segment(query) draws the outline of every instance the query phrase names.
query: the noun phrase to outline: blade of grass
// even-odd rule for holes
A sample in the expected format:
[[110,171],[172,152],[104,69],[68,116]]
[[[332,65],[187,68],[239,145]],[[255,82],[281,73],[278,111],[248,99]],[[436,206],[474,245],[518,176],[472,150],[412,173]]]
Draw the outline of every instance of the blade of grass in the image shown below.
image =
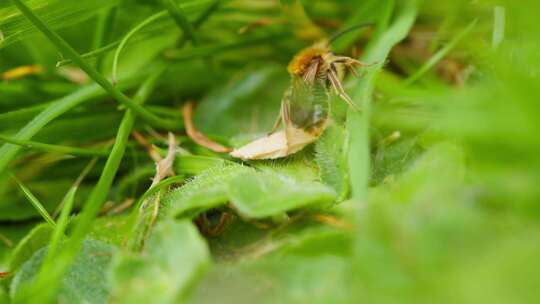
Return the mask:
[[97,83],[105,89],[109,94],[113,98],[133,111],[151,125],[161,127],[167,129],[176,129],[180,127],[179,123],[175,121],[167,120],[155,115],[133,101],[121,92],[118,88],[114,86],[102,75],[93,67],[80,57],[80,56],[66,41],[53,31],[20,0],[11,0],[26,18],[41,32],[55,45],[57,49],[71,59]]
[[[219,7],[221,3],[221,0],[216,0],[193,22],[193,25],[194,29],[198,29],[205,21],[209,19],[209,18]],[[182,38],[178,44],[179,47],[182,47],[188,40],[185,34],[182,37]]]
[[0,141],[4,141],[13,144],[28,148],[49,152],[65,154],[81,156],[92,157],[98,156],[103,157],[108,155],[109,151],[106,150],[88,149],[66,146],[56,145],[41,143],[28,140],[21,140],[15,139],[0,135]]
[[497,48],[502,42],[504,40],[506,23],[506,12],[504,7],[502,6],[496,6],[494,9],[494,21],[492,39],[492,46],[493,48]]
[[423,76],[445,57],[451,50],[455,48],[457,44],[471,32],[474,28],[477,22],[476,20],[469,24],[466,28],[453,38],[446,46],[442,48],[431,57],[427,62],[422,65],[420,69],[408,78],[404,83],[406,85],[410,85],[415,82]]
[[176,2],[175,0],[161,0],[162,5],[166,8],[168,12],[171,17],[175,22],[179,28],[183,31],[184,35],[187,39],[191,41],[194,46],[198,45],[198,39],[195,33],[194,26],[190,23],[185,14],[181,8]]
[[47,223],[53,227],[53,228],[56,227],[56,223],[41,203],[33,194],[15,175],[11,174],[10,174],[12,179],[16,182],[21,190],[32,205],[44,219]]
[[[365,62],[374,62],[378,63],[375,67],[371,69],[358,85],[355,91],[353,100],[358,104],[362,111],[358,112],[349,109],[347,116],[347,128],[350,135],[349,154],[348,158],[351,181],[353,199],[357,202],[367,202],[368,194],[369,179],[371,174],[370,153],[370,124],[371,102],[374,89],[374,85],[376,77],[381,70],[388,55],[393,46],[404,39],[408,34],[414,22],[417,12],[416,3],[412,1],[404,5],[393,24],[376,39],[368,50],[364,59]],[[381,24],[386,24],[386,21],[382,21]]]
[[178,175],[163,180],[147,190],[135,203],[132,211],[129,217],[129,222],[127,225],[128,229],[125,237],[125,249],[127,250],[136,251],[140,249],[142,235],[140,231],[141,225],[145,224],[144,218],[148,215],[143,208],[140,208],[146,200],[158,193],[162,193],[163,190],[170,185],[185,181],[186,176]]
[[62,208],[57,225],[51,237],[51,238],[46,256],[43,261],[40,271],[36,276],[37,279],[31,288],[37,290],[46,285],[50,278],[51,269],[53,269],[60,243],[64,237],[66,228],[69,221],[69,217],[72,211],[75,197],[75,195],[82,181],[93,167],[98,159],[96,157],[87,165],[66,194],[61,204]]
[[[65,245],[64,249],[55,260],[55,267],[49,271],[49,278],[47,284],[47,288],[41,288],[38,290],[30,290],[24,296],[24,301],[33,303],[38,300],[48,302],[53,298],[64,273],[72,262],[80,248],[84,239],[107,196],[124,154],[128,140],[135,122],[136,117],[134,111],[128,110],[125,114],[119,128],[116,139],[101,175],[96,186],[95,186],[85,204],[74,229],[69,242]],[[152,91],[158,78],[165,71],[165,66],[160,66],[151,74],[138,91],[134,99],[137,103],[142,104],[148,98]]]
[[[45,126],[56,118],[82,103],[97,97],[105,96],[106,95],[102,88],[95,84],[92,84],[62,98],[52,102],[41,112],[37,115],[28,123],[12,138],[18,140],[29,140]],[[0,173],[6,169],[9,163],[17,154],[21,150],[22,146],[6,143],[0,149]],[[137,76],[132,78],[127,79],[123,82],[122,86],[126,88],[130,87],[138,83],[141,76]]]
[[131,38],[134,35],[143,28],[148,25],[157,20],[166,16],[168,12],[162,11],[152,15],[144,20],[128,32],[120,42],[114,54],[112,65],[112,80],[113,84],[117,84],[117,73],[119,57],[121,52],[127,43]]
[[[114,21],[114,17],[116,14],[116,7],[110,8],[104,11],[99,14],[96,24],[96,28],[93,39],[92,44],[92,49],[96,49],[100,48],[106,44],[109,35],[107,33],[111,31],[112,24]],[[95,66],[99,70],[101,66],[101,58],[97,58]]]

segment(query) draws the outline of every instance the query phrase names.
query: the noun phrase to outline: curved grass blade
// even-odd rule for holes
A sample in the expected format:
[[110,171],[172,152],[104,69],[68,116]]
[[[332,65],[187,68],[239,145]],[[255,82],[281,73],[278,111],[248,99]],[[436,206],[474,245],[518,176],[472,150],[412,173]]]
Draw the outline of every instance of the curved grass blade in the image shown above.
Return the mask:
[[143,28],[157,20],[166,16],[168,12],[162,11],[152,15],[144,20],[127,33],[122,39],[119,44],[114,54],[112,66],[112,80],[113,84],[117,84],[117,73],[119,57],[121,52],[127,43],[131,38],[134,35]]
[[135,112],[139,116],[152,125],[161,127],[167,129],[176,129],[180,127],[178,122],[164,119],[150,112],[123,94],[119,89],[114,86],[102,75],[93,67],[81,58],[79,54],[62,38],[54,32],[40,19],[20,0],[12,0],[13,2],[26,17],[31,22],[57,47],[57,49],[69,57],[97,83],[101,86],[116,100]]

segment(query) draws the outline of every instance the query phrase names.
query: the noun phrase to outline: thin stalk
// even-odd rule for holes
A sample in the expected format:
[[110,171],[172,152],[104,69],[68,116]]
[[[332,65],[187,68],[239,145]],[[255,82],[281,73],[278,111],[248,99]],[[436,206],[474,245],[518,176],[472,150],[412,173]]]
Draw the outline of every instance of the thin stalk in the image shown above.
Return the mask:
[[26,148],[35,149],[48,152],[65,154],[89,157],[96,157],[94,156],[104,157],[108,155],[109,151],[105,150],[87,149],[75,147],[56,145],[41,143],[28,140],[20,140],[0,135],[0,141],[4,141],[13,144],[21,146]]
[[[96,24],[96,28],[94,33],[94,37],[92,43],[92,49],[97,49],[101,47],[106,44],[107,38],[107,32],[109,32],[112,21],[116,8],[109,8],[99,14]],[[101,64],[101,58],[97,58],[95,65],[99,71]]]
[[32,205],[49,225],[53,227],[53,228],[56,227],[56,223],[50,215],[42,204],[33,194],[15,175],[11,174],[11,178],[16,182],[23,193]]
[[117,81],[117,73],[119,57],[121,52],[127,43],[131,38],[134,35],[140,30],[155,21],[166,16],[168,12],[162,11],[152,15],[144,20],[127,33],[124,37],[120,42],[114,54],[112,65],[112,82],[115,84]]
[[56,33],[51,30],[40,18],[35,15],[29,7],[20,0],[12,0],[13,2],[25,17],[55,45],[57,49],[68,57],[83,70],[113,98],[127,107],[151,125],[167,129],[177,129],[179,126],[178,122],[167,120],[155,115],[130,99],[114,86],[102,75],[93,67],[81,58],[79,54],[62,38]]
[[[209,18],[219,7],[221,3],[221,0],[215,0],[214,3],[207,8],[193,23],[193,25],[194,29],[198,29],[205,21],[209,19]],[[187,39],[186,35],[184,34],[180,40],[178,44],[179,47],[181,47],[186,43]]]
[[194,46],[198,45],[198,39],[195,33],[194,26],[190,23],[185,14],[178,4],[173,0],[161,0],[162,4],[167,10],[172,19],[173,19],[179,28],[183,31],[184,35],[187,39],[191,41]]
[[144,210],[141,210],[141,207],[144,202],[153,195],[161,191],[166,188],[166,187],[175,183],[179,183],[185,181],[186,177],[182,175],[178,175],[163,180],[147,190],[135,203],[132,212],[129,217],[129,222],[128,222],[126,231],[127,231],[126,239],[128,242],[126,245],[128,250],[137,250],[140,244],[139,231],[140,233],[139,227],[142,222],[145,215]]
[[[120,43],[120,40],[118,40],[101,47],[80,55],[81,58],[86,59],[96,57],[102,54],[112,50],[116,48]],[[73,62],[71,59],[64,59],[56,63],[56,67],[60,67],[69,64]]]

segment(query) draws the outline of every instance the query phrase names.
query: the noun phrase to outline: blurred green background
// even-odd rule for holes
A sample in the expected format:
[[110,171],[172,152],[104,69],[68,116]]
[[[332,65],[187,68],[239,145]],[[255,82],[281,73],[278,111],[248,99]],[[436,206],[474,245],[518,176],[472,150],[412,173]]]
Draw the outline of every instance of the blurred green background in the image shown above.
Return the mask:
[[[540,146],[540,20],[540,2],[531,0],[510,1],[314,0],[187,0],[176,2],[194,28],[197,43],[192,42],[167,14],[136,32],[123,49],[118,64],[118,85],[129,97],[158,64],[166,66],[145,106],[151,113],[180,122],[176,131],[153,126],[138,118],[133,129],[142,134],[162,152],[166,150],[166,131],[174,131],[182,147],[192,156],[219,162],[232,160],[197,146],[183,135],[181,105],[188,100],[198,101],[194,120],[199,129],[217,141],[236,146],[269,131],[278,112],[280,99],[290,80],[285,67],[297,51],[344,28],[365,22],[375,22],[373,28],[346,34],[332,46],[333,51],[380,64],[366,69],[363,79],[345,78],[346,89],[365,112],[352,114],[338,98],[332,101],[334,125],[316,145],[284,161],[248,164],[257,169],[289,174],[296,182],[271,184],[279,190],[306,186],[297,180],[320,182],[337,191],[333,200],[322,207],[285,209],[262,219],[252,214],[236,216],[241,200],[251,194],[239,193],[232,219],[218,236],[205,236],[212,262],[183,284],[182,301],[193,303],[435,303],[537,303],[540,299]],[[90,158],[57,153],[49,149],[26,148],[13,155],[3,137],[15,138],[46,106],[92,83],[75,64],[56,65],[65,59],[48,39],[37,31],[9,0],[0,3],[0,237],[0,271],[13,271],[13,259],[24,261],[47,243],[49,234],[30,237],[28,232],[43,221],[8,173],[16,175],[52,214]],[[123,0],[30,0],[25,2],[81,54],[101,50],[87,59],[104,77],[111,78],[114,51],[123,37],[146,18],[164,10],[163,1]],[[91,149],[107,149],[114,140],[125,108],[99,89],[39,129],[30,141]],[[193,238],[190,228],[164,226],[156,243],[164,252],[143,254],[125,265],[127,273],[116,270],[94,300],[99,303],[113,293],[112,302],[129,301],[125,291],[118,289],[129,272],[154,259],[173,259],[171,268],[179,273],[198,262],[176,260],[165,252],[183,254]],[[144,147],[131,137],[106,201],[115,206],[145,193],[155,168]],[[96,239],[122,247],[110,234],[122,234],[122,215],[100,216],[105,231],[92,230]],[[100,177],[106,158],[100,157],[75,196],[75,210],[79,210]],[[13,298],[16,276],[0,280],[0,302]],[[149,288],[136,294],[143,303],[171,301],[155,296],[163,290]],[[188,161],[178,163],[187,178],[207,172]],[[173,218],[192,218],[190,206],[173,203]],[[168,200],[197,204],[209,198],[187,197],[187,190]],[[230,182],[225,173],[213,173],[207,189]],[[146,269],[156,281],[176,282],[164,273]],[[85,297],[72,296],[63,284],[63,294],[75,304]],[[165,232],[169,229],[187,232],[176,239]],[[216,209],[220,212],[227,206],[225,197]],[[289,221],[282,221],[283,210],[289,212]],[[14,76],[13,69],[22,67],[23,74]],[[26,237],[27,242],[23,250],[18,244]],[[295,197],[306,198],[307,193],[294,193]],[[205,215],[214,221],[210,210]]]

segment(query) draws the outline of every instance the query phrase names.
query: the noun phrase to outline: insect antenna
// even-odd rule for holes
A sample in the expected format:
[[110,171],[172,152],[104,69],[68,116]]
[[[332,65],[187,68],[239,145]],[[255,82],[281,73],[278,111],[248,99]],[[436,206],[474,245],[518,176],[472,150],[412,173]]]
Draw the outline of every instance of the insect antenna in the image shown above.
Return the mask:
[[375,23],[371,22],[367,22],[369,23],[364,23],[355,25],[338,32],[332,35],[329,39],[327,44],[328,48],[331,44],[344,35],[350,32],[360,29],[368,27],[375,25]]

